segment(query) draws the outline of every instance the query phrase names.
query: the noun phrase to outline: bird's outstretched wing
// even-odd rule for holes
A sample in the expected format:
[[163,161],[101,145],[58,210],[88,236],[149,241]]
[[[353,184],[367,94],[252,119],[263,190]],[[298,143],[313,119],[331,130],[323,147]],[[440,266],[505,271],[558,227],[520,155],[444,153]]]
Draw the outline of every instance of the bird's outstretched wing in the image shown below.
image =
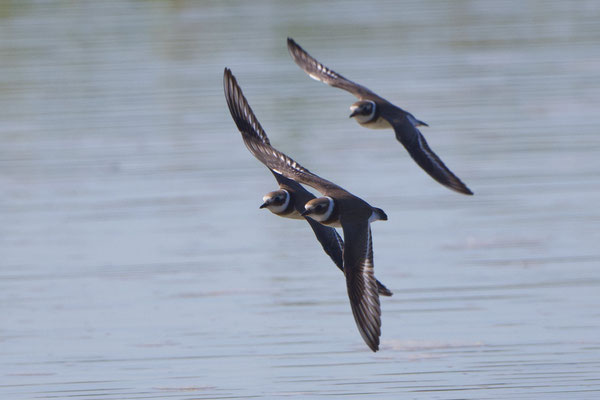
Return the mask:
[[366,343],[373,352],[377,351],[379,346],[379,339],[381,331],[381,312],[377,286],[374,274],[372,239],[369,223],[365,221],[360,223],[343,223],[344,238],[346,242],[344,250],[344,263],[348,294],[354,318],[360,333]]
[[226,100],[234,121],[239,129],[245,136],[259,141],[270,146],[270,141],[261,125],[257,119],[245,98],[243,93],[230,69],[225,68],[224,73],[224,87]]
[[442,161],[431,149],[426,140],[419,130],[408,118],[399,114],[389,115],[383,115],[393,126],[397,140],[404,146],[410,155],[417,164],[434,179],[443,185],[462,194],[472,195],[473,193]]
[[331,86],[343,89],[351,93],[361,100],[373,100],[377,99],[383,100],[369,89],[346,78],[320,63],[308,53],[292,39],[288,37],[287,42],[288,50],[296,64],[300,67],[312,78],[325,83]]
[[267,167],[273,171],[293,180],[310,186],[323,193],[329,190],[344,190],[337,185],[314,174],[283,153],[274,148],[270,145],[265,133],[251,109],[242,91],[230,70],[226,68],[224,74],[224,87],[226,100],[232,116],[241,134],[245,144],[252,154]]
[[[344,271],[343,260],[344,243],[342,239],[335,229],[324,225],[306,216],[307,221],[313,230],[315,235],[325,251],[342,272]],[[393,292],[389,290],[386,286],[376,279],[377,291],[379,295],[388,296],[392,296]]]
[[324,250],[339,269],[343,272],[343,253],[344,243],[342,239],[335,229],[335,228],[326,226],[309,217],[305,217],[305,218],[311,227],[317,239],[320,243]]

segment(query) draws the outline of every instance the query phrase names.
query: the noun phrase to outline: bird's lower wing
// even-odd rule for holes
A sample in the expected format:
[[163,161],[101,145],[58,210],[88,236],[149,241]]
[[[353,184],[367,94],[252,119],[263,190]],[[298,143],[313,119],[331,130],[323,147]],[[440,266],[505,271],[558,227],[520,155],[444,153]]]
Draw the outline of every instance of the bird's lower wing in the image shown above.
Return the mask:
[[335,228],[326,226],[316,221],[309,217],[305,217],[312,229],[317,239],[322,246],[324,251],[331,259],[339,269],[343,272],[343,253],[344,243],[342,239],[335,229]]
[[472,195],[473,193],[442,161],[431,149],[421,132],[412,124],[408,120],[401,122],[394,122],[393,124],[397,140],[402,143],[410,155],[417,164],[434,179],[444,186],[463,194]]
[[373,260],[372,237],[368,222],[357,224],[349,224],[342,221],[345,243],[343,259],[347,285],[348,294],[354,318],[361,336],[372,351],[377,351],[379,347],[379,339],[381,331],[381,312],[377,285],[374,275]]

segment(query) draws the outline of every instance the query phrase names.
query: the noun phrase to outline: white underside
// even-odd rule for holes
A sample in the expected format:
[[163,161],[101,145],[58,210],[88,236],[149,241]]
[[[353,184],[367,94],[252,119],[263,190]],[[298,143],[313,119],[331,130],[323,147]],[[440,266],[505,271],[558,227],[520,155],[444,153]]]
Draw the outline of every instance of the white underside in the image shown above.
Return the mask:
[[318,221],[323,225],[331,227],[342,228],[342,227],[341,223],[337,220],[330,223],[325,223]]
[[360,123],[362,122],[358,121],[362,126],[372,129],[387,129],[392,128],[392,126],[388,121],[381,117],[378,118],[378,119],[372,122]]
[[273,213],[279,216],[284,218],[295,219],[304,219],[304,218],[300,213],[295,210],[292,212],[288,214],[282,214],[274,212],[271,210]]

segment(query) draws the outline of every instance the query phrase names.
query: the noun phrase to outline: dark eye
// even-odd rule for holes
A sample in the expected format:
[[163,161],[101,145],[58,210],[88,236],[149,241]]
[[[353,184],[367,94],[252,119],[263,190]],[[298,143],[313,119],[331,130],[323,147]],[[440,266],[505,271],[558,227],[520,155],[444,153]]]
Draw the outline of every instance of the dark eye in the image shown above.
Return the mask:
[[325,206],[323,205],[318,205],[317,207],[317,211],[323,211],[325,208]]

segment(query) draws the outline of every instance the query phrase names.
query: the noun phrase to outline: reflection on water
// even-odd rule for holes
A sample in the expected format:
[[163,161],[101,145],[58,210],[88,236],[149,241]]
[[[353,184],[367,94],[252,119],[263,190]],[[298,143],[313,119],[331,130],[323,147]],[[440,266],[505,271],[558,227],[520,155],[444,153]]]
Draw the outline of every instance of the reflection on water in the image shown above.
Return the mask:
[[[598,333],[600,160],[598,136],[600,95],[600,7],[594,2],[405,2],[362,2],[308,3],[145,1],[65,2],[0,2],[0,186],[0,392],[3,398],[258,398],[346,396],[377,398],[594,398],[599,389]],[[220,82],[225,65],[232,68],[274,145],[311,169],[385,210],[391,220],[373,224],[376,274],[396,295],[382,299],[383,327],[381,352],[369,353],[355,328],[340,273],[322,252],[306,224],[280,219],[258,208],[262,195],[276,187],[270,173],[246,151],[226,109]],[[470,199],[441,188],[414,165],[389,131],[367,131],[346,118],[352,96],[311,80],[288,58],[285,37],[291,36],[318,58],[346,76],[368,86],[431,125],[423,130],[431,146],[477,194]]]

